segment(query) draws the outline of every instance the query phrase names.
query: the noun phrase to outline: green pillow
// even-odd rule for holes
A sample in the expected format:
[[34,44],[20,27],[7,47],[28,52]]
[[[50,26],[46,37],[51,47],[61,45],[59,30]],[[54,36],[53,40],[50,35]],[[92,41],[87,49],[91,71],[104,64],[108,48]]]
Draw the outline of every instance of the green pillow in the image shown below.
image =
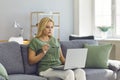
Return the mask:
[[7,80],[8,80],[8,75],[6,70],[4,66],[0,63],[0,75],[2,76]]
[[107,62],[109,58],[110,53],[112,48],[112,44],[99,45],[95,46],[97,45],[91,45],[85,44],[85,48],[88,48],[88,52],[86,62],[86,67],[89,68],[108,68]]

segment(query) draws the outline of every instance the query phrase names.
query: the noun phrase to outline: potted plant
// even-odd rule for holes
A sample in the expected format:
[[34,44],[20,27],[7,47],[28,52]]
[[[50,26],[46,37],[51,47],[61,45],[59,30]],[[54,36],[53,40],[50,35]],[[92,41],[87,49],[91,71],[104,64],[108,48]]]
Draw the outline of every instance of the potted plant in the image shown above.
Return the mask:
[[109,30],[110,29],[113,27],[109,26],[98,26],[98,28],[101,32],[102,38],[105,38],[103,39],[107,38],[107,33]]

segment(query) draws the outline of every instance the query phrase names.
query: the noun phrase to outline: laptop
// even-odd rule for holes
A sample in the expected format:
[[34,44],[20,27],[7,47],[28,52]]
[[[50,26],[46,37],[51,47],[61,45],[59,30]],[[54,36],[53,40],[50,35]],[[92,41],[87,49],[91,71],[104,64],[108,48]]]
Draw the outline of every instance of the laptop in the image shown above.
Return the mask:
[[65,65],[56,66],[52,67],[53,69],[58,70],[64,70],[71,69],[84,68],[86,63],[87,53],[88,49],[86,48],[79,48],[75,49],[67,49],[66,60],[65,61]]

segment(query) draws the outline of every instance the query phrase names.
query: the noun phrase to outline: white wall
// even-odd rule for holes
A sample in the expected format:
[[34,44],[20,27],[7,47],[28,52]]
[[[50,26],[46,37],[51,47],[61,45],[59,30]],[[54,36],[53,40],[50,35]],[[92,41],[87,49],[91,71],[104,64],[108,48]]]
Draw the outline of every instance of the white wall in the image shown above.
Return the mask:
[[82,36],[92,35],[93,20],[92,15],[93,17],[93,10],[92,3],[93,5],[93,0],[74,0],[74,34],[76,34]]
[[61,35],[60,39],[63,40],[68,40],[68,36],[72,33],[73,33],[73,0],[0,0],[0,40],[7,40],[10,38],[8,37],[14,36],[18,36],[19,32],[19,30],[18,30],[13,27],[14,23],[14,21],[17,21],[20,25],[24,27],[24,39],[29,39],[30,33],[29,35],[30,27],[30,12],[35,11],[47,11],[60,12],[61,16],[60,25],[61,29],[60,27],[60,34],[61,32],[60,37]]

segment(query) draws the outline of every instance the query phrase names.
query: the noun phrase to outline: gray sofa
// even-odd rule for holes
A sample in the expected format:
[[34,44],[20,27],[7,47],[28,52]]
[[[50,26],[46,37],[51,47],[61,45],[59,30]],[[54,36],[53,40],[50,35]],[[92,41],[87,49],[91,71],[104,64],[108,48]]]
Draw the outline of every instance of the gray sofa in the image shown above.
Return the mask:
[[[35,65],[29,65],[28,60],[28,46],[26,45],[19,45],[18,43],[14,42],[9,42],[5,43],[0,43],[0,63],[2,63],[6,69],[9,76],[9,80],[61,80],[57,78],[52,77],[54,78],[48,78],[50,79],[43,77],[41,77],[36,74],[37,70],[37,64]],[[120,80],[120,70],[119,72],[120,66],[119,61],[110,60],[109,63],[109,68],[111,69],[84,69],[86,73],[87,80]],[[66,54],[66,50],[69,48],[82,48],[84,43],[93,44],[98,44],[98,42],[94,40],[75,40],[71,41],[61,41],[61,46],[63,53],[64,57]],[[1,76],[0,75],[0,80],[5,80],[5,78]],[[116,64],[117,62],[117,66]]]

